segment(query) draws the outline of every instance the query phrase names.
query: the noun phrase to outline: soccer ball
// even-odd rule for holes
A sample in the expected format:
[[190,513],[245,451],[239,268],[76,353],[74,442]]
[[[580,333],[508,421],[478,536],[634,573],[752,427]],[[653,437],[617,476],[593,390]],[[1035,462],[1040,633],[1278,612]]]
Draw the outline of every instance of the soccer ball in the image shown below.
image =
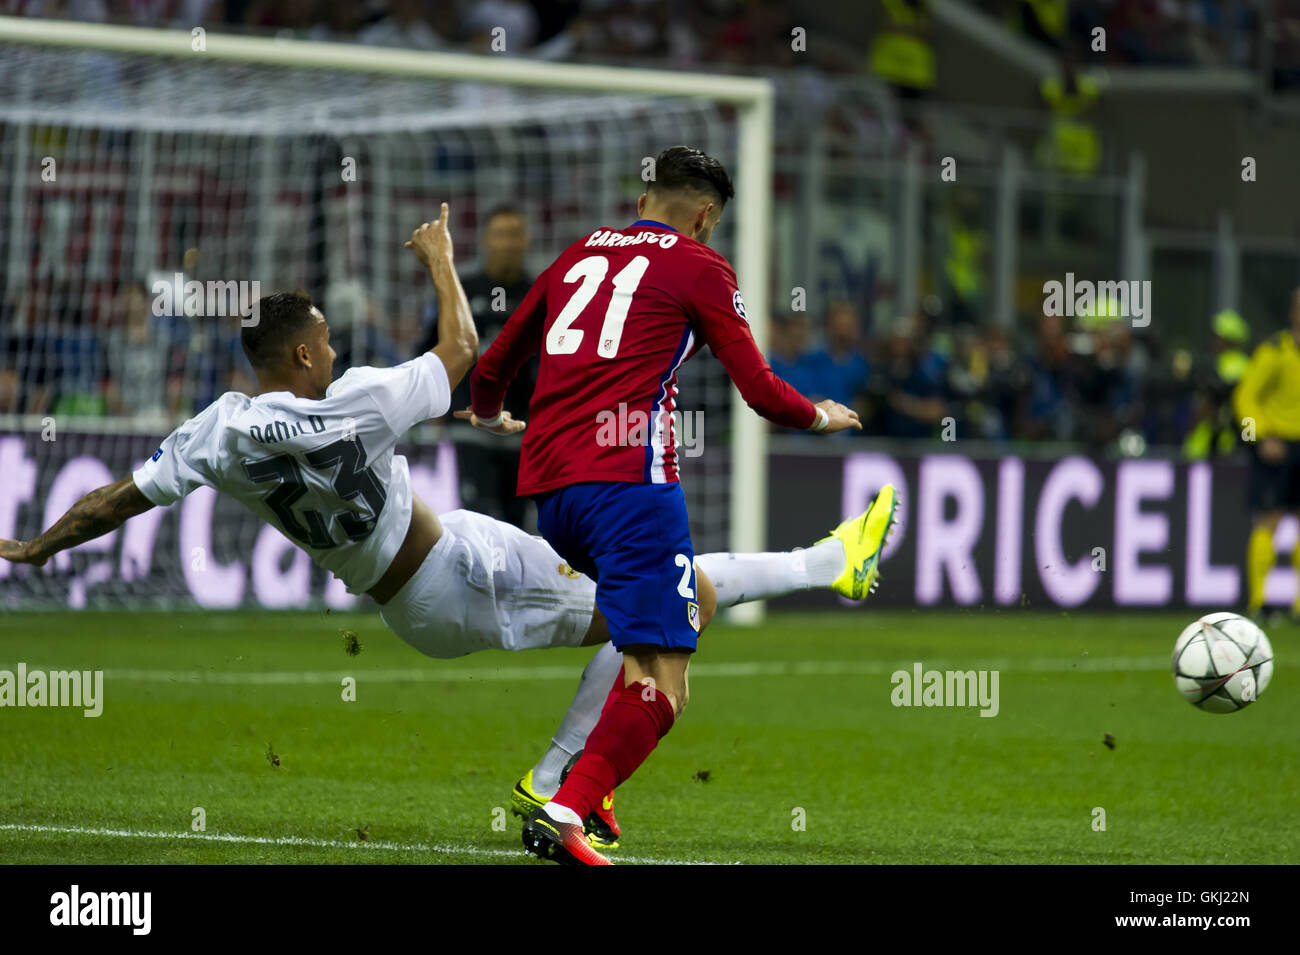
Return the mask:
[[1253,621],[1232,612],[1216,612],[1204,616],[1186,627],[1177,639],[1172,658],[1173,679],[1184,698],[1193,705],[1212,713],[1229,713],[1242,709],[1257,699],[1267,687],[1273,671],[1273,651],[1267,636]]

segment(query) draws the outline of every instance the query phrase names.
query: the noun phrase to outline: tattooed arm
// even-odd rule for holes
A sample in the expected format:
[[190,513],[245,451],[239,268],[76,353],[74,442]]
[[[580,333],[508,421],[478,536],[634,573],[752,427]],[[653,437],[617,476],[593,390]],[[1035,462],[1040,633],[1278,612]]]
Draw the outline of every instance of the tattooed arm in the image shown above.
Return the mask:
[[70,548],[113,531],[130,518],[155,506],[138,489],[131,475],[117,482],[91,491],[80,500],[47,531],[31,541],[0,540],[0,558],[11,561],[42,565],[57,552]]

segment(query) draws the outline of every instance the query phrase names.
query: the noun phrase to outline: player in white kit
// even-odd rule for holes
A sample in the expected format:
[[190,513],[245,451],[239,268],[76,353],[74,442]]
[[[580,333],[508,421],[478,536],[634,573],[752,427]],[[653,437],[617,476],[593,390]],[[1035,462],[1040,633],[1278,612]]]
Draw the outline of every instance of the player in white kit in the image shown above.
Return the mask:
[[[438,347],[394,368],[353,367],[332,384],[333,351],[325,318],[304,292],[279,293],[259,300],[257,322],[243,330],[243,345],[258,377],[258,395],[229,392],[175,430],[134,474],[89,493],[43,534],[28,542],[0,540],[0,559],[41,565],[57,552],[105,534],[152,507],[170,505],[201,485],[229,495],[286,535],[355,594],[368,594],[380,604],[383,621],[400,638],[430,657],[450,658],[489,648],[513,650],[605,644],[584,670],[577,694],[542,760],[516,785],[513,800],[518,811],[543,802],[557,790],[562,773],[594,725],[623,663],[595,606],[595,581],[571,570],[544,540],[481,514],[460,510],[437,516],[412,492],[406,460],[393,449],[413,425],[448,413],[452,391],[479,356],[474,321],[455,270],[445,202],[438,222],[423,224],[406,243],[429,269],[439,300]],[[853,577],[841,541],[857,532],[860,516],[807,550],[768,554],[707,554],[696,557],[703,622],[716,608],[818,586],[848,591]],[[591,823],[593,843],[609,848],[619,835],[610,804]]]

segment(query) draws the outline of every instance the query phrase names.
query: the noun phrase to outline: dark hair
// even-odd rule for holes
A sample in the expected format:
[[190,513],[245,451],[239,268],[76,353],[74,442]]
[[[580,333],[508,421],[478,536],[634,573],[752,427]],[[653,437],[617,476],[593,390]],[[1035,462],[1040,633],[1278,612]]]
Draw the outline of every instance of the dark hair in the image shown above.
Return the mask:
[[284,353],[287,345],[301,344],[301,337],[317,321],[312,314],[314,303],[309,294],[301,290],[282,292],[260,298],[256,304],[256,323],[244,326],[241,331],[241,341],[245,355],[255,370],[269,367],[286,357]]
[[646,192],[675,191],[691,190],[702,193],[715,200],[721,209],[735,194],[734,187],[725,169],[719,161],[695,148],[684,146],[674,146],[666,149],[656,157],[654,168],[654,179],[649,182]]
[[509,203],[502,203],[491,208],[482,219],[483,226],[486,226],[498,217],[504,215],[516,217],[521,219],[525,218],[521,209]]

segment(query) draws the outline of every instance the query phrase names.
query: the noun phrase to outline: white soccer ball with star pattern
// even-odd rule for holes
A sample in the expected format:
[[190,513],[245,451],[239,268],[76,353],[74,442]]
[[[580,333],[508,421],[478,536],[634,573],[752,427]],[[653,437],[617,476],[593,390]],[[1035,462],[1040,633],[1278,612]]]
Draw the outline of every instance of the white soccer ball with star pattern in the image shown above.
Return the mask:
[[1273,669],[1273,650],[1265,633],[1250,619],[1231,612],[1217,612],[1203,616],[1185,628],[1176,641],[1172,659],[1174,681],[1184,698],[1194,706],[1211,713],[1231,713],[1244,708],[1258,699],[1269,683]]

